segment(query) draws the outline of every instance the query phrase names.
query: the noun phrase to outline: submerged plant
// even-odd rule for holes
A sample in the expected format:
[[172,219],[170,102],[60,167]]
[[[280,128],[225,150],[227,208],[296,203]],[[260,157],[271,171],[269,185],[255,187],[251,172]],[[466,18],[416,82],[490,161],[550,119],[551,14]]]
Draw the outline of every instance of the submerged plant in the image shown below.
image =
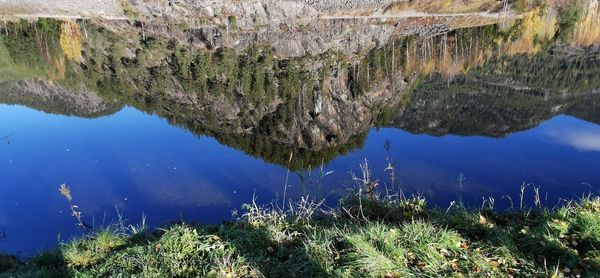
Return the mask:
[[10,137],[14,135],[15,134],[9,134],[9,135],[2,137],[0,137],[0,141],[6,141],[8,145],[9,143],[10,145]]

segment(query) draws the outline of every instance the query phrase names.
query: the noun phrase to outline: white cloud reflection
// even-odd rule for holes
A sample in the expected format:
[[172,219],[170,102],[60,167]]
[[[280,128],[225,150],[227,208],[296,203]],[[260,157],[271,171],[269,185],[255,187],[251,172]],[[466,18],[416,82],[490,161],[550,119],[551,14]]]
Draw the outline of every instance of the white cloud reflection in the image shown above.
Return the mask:
[[579,150],[586,151],[595,151],[600,152],[600,131],[587,131],[572,129],[573,130],[566,129],[561,130],[557,130],[548,134],[557,142],[563,144],[568,145]]

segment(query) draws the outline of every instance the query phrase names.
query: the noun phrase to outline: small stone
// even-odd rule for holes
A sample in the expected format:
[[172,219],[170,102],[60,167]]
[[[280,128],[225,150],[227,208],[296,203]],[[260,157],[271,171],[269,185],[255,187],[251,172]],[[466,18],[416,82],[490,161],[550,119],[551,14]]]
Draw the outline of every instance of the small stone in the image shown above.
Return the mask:
[[572,241],[571,244],[573,247],[577,247],[578,243],[576,241]]

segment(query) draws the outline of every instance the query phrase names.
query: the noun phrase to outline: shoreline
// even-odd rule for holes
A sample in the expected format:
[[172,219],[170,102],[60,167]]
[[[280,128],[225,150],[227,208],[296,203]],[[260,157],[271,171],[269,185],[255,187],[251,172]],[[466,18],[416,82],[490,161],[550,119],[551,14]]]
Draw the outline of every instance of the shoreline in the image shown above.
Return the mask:
[[600,198],[590,196],[550,209],[537,203],[530,206],[521,202],[520,208],[497,212],[489,202],[480,209],[468,209],[456,203],[445,209],[428,207],[425,198],[418,197],[383,196],[363,193],[361,189],[340,200],[340,205],[335,209],[325,208],[322,201],[305,199],[289,203],[289,207],[259,206],[254,202],[243,206],[243,213],[233,222],[225,222],[219,225],[196,225],[180,222],[152,231],[148,230],[144,221],[137,225],[122,223],[96,229],[81,237],[63,243],[57,248],[23,260],[10,255],[0,254],[0,277],[40,275],[45,277],[137,275],[231,277],[279,277],[285,273],[292,277],[402,277],[414,275],[455,276],[531,276],[542,275],[556,277],[589,277],[600,270],[600,252],[596,251],[600,243]]

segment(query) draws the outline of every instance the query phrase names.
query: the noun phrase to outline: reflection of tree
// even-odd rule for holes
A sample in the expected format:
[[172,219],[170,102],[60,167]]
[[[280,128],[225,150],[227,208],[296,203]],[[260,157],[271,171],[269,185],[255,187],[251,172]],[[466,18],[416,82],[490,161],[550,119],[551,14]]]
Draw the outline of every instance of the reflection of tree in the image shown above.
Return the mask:
[[559,94],[564,92],[571,94],[589,91],[600,88],[600,50],[593,48],[554,47],[549,50],[532,56],[526,54],[511,56],[501,56],[490,59],[482,66],[471,72],[469,76],[490,83],[503,83],[517,87],[526,87],[548,93]]
[[592,93],[572,93],[567,95],[552,93],[525,87],[502,83],[492,83],[477,79],[470,79],[466,77],[458,78],[449,86],[446,79],[438,77],[431,77],[412,93],[411,101],[406,108],[402,109],[391,125],[414,133],[424,133],[437,136],[450,134],[468,136],[476,135],[494,137],[502,137],[514,132],[530,129],[558,114],[568,114],[582,119],[600,124],[600,95]]
[[[362,148],[368,134],[366,133],[351,137],[347,142],[330,147],[317,151],[313,151],[302,148],[295,148],[289,145],[273,142],[269,137],[251,136],[246,136],[215,134],[214,137],[222,143],[243,151],[248,154],[262,159],[268,162],[277,164],[288,168],[292,170],[308,169],[320,166],[322,163],[326,163],[341,155],[344,155],[355,150]],[[289,163],[290,152],[293,152],[293,160]]]
[[14,81],[0,82],[0,103],[23,105],[43,112],[54,114],[68,115],[86,118],[94,118],[115,113],[121,109],[123,105],[119,103],[104,101],[94,92],[84,89],[86,88],[70,89],[66,88],[48,81],[40,80],[28,80],[24,81]]
[[[148,33],[142,38],[128,35],[129,30],[117,34],[96,26],[90,27],[83,43],[77,24],[45,20],[34,24],[21,22],[14,26],[19,33],[1,37],[10,58],[43,70],[50,79],[58,79],[63,97],[54,91],[44,96],[8,93],[0,95],[0,101],[25,105],[48,112],[90,117],[95,117],[116,111],[125,105],[166,118],[170,124],[184,127],[195,134],[212,136],[222,143],[271,162],[286,166],[290,152],[294,153],[294,169],[315,166],[362,146],[370,127],[399,127],[416,133],[503,136],[511,132],[533,127],[557,113],[575,113],[587,119],[598,119],[595,110],[578,108],[594,97],[582,95],[586,91],[600,87],[598,60],[581,52],[559,53],[560,47],[532,55],[499,56],[496,50],[505,52],[513,40],[521,36],[528,22],[522,19],[516,27],[504,30],[492,25],[482,27],[454,30],[446,34],[424,38],[413,36],[397,38],[387,44],[370,49],[353,58],[341,57],[335,53],[277,61],[270,48],[258,46],[239,52],[229,49],[201,50],[164,35]],[[93,99],[83,93],[84,90],[102,98],[93,106],[73,105],[72,98],[85,99],[77,104],[89,104]],[[564,78],[554,78],[558,74]]]
[[81,60],[82,44],[80,30],[79,25],[74,22],[70,21],[66,21],[61,24],[60,44],[64,54],[70,59],[78,62]]

